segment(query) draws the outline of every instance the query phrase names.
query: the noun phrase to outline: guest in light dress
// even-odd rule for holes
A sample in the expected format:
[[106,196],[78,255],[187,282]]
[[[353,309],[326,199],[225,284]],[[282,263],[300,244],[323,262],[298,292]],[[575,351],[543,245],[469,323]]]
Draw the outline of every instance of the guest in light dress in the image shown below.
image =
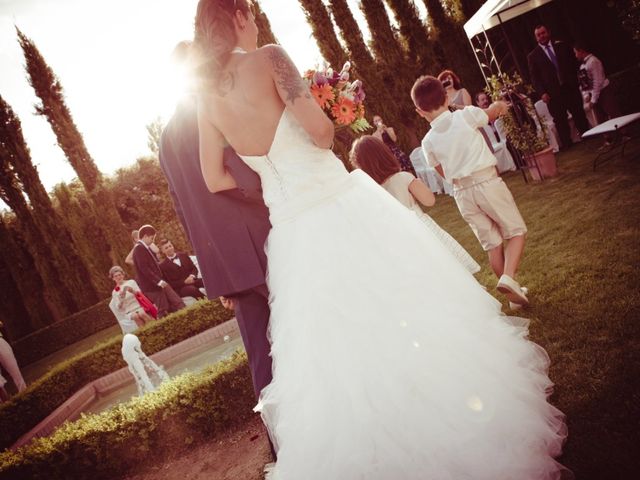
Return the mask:
[[427,228],[437,236],[469,272],[474,273],[480,271],[480,266],[462,246],[448,233],[443,229],[428,215],[424,213],[420,205],[427,207],[435,205],[435,197],[433,193],[425,183],[408,172],[402,171],[398,160],[380,139],[367,135],[361,137],[354,142],[351,151],[350,160],[353,166],[362,170],[370,176],[379,184],[406,207],[414,211]]

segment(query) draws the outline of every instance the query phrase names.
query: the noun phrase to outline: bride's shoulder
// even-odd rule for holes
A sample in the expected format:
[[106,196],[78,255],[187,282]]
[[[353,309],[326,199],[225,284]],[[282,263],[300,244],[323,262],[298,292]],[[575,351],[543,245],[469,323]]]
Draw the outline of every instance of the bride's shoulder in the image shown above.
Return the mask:
[[284,62],[291,62],[290,58],[288,54],[285,49],[281,46],[276,44],[269,44],[263,46],[256,50],[256,53],[260,56],[261,60],[271,68],[276,67]]

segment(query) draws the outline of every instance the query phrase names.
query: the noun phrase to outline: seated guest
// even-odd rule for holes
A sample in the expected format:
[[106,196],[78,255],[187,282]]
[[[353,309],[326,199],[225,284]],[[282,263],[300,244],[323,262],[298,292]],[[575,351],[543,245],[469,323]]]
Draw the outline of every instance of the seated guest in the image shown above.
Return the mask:
[[123,333],[132,333],[152,320],[152,316],[146,312],[144,306],[145,300],[141,298],[142,294],[138,285],[133,279],[125,280],[126,275],[121,266],[113,266],[109,272],[109,277],[113,280],[115,284],[110,305],[112,311],[116,317],[122,329]]
[[156,306],[158,310],[158,317],[161,318],[171,312],[178,311],[186,306],[180,297],[164,279],[157,259],[150,247],[154,240],[156,233],[155,228],[150,225],[144,225],[139,230],[139,240],[133,250],[133,258],[136,271],[136,278],[137,282],[145,296],[149,298]]
[[[26,384],[23,378],[18,365],[12,349],[8,342],[4,339],[0,331],[0,365],[5,372],[12,378],[18,392],[23,392],[26,388]],[[7,400],[9,396],[4,387],[6,383],[6,379],[0,374],[0,402]],[[2,327],[2,322],[0,322],[0,327]]]
[[180,252],[177,253],[171,241],[167,239],[163,239],[160,243],[161,252],[166,256],[165,260],[160,263],[160,268],[165,279],[178,294],[181,297],[192,297],[198,300],[205,297],[199,288],[205,288],[201,278],[197,278],[198,274],[198,270],[192,261],[188,254]]
[[382,117],[378,115],[374,115],[373,118],[374,125],[376,129],[373,136],[384,142],[399,162],[402,170],[409,172],[415,175],[416,173],[408,155],[397,145],[397,136],[393,128],[385,125]]
[[[498,118],[484,126],[480,129],[490,148],[496,157],[497,161],[497,166],[499,173],[516,170],[516,166],[512,155],[509,150],[510,146],[504,132],[503,123],[502,119]],[[487,109],[491,103],[489,96],[484,92],[478,92],[475,97],[477,106],[483,109]]]

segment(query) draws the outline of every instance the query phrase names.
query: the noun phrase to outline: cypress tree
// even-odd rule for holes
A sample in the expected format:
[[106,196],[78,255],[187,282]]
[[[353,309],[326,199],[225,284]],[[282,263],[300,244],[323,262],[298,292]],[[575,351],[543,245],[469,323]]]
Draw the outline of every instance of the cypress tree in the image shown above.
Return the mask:
[[469,42],[464,32],[463,27],[447,14],[440,0],[423,0],[427,8],[427,12],[431,25],[435,31],[438,42],[444,53],[444,59],[443,66],[452,70],[459,76],[463,85],[472,93],[482,87],[483,81]]
[[372,38],[371,45],[376,57],[378,64],[384,62],[390,65],[407,65],[404,61],[405,53],[394,32],[384,4],[382,0],[361,0],[360,7],[366,19]]
[[348,56],[337,38],[333,23],[325,5],[322,0],[299,0],[317,43],[320,51],[324,59],[335,68],[340,68],[347,61]]
[[[382,0],[362,0],[360,6],[366,20],[372,36],[371,45],[376,55],[376,64],[390,95],[396,102],[399,115],[393,120],[397,130],[399,122],[407,128],[403,131],[408,137],[408,146],[417,145],[418,141],[415,135],[415,111],[409,93],[414,80],[419,74],[414,65],[409,64],[405,58],[405,52],[393,29],[384,4]],[[385,122],[391,122],[390,118],[385,118]]]
[[15,213],[35,265],[43,281],[46,297],[50,300],[49,305],[54,311],[54,317],[48,321],[54,321],[78,310],[73,294],[60,279],[66,273],[58,269],[52,260],[49,246],[44,237],[38,228],[23,193],[21,184],[11,166],[4,155],[0,155],[0,197]]
[[55,212],[50,198],[41,182],[36,168],[32,162],[29,150],[22,133],[20,121],[6,101],[0,96],[0,154],[10,166],[22,185],[24,191],[29,198],[33,217],[44,237],[48,242],[51,259],[63,274],[59,280],[73,293],[77,304],[79,308],[86,308],[98,302],[98,297],[85,263],[78,254],[74,242],[61,217]]
[[484,1],[482,0],[457,0],[459,3],[459,7],[462,13],[464,20],[465,21],[469,20],[479,9],[483,5]]
[[44,327],[51,322],[55,317],[54,311],[50,307],[44,297],[45,289],[41,278],[28,251],[24,247],[24,243],[16,229],[9,225],[9,220],[0,214],[0,269],[2,273],[2,293],[5,297],[10,296],[10,300],[2,298],[3,311],[2,316],[13,339],[18,338]]
[[412,0],[387,0],[387,2],[394,13],[398,22],[400,32],[407,46],[409,63],[416,65],[418,74],[422,75],[428,73],[438,72],[442,70],[442,66],[436,57],[434,49],[434,42],[430,37],[424,23],[420,18],[417,8]]
[[252,4],[252,9],[258,29],[258,47],[269,44],[277,44],[278,42],[273,32],[268,18],[262,9],[258,1],[254,0]]
[[118,215],[114,202],[109,193],[104,187],[102,175],[89,153],[65,102],[61,83],[47,64],[33,42],[16,27],[19,42],[24,54],[26,62],[25,68],[28,74],[30,83],[41,102],[36,108],[36,113],[46,117],[57,139],[58,144],[63,151],[67,159],[74,169],[87,192],[92,199],[95,209],[100,211],[101,223],[95,227],[101,229],[110,246],[109,254],[114,262],[125,252],[128,246],[127,240],[128,236]]
[[86,193],[79,185],[75,192],[66,184],[62,183],[55,186],[53,192],[54,198],[57,202],[57,211],[63,213],[70,233],[73,238],[79,254],[85,260],[92,277],[93,282],[100,294],[108,295],[113,287],[113,283],[107,276],[107,272],[113,264],[106,256],[95,254],[99,251],[104,251],[109,248],[106,240],[95,226],[101,221],[91,207],[91,202]]

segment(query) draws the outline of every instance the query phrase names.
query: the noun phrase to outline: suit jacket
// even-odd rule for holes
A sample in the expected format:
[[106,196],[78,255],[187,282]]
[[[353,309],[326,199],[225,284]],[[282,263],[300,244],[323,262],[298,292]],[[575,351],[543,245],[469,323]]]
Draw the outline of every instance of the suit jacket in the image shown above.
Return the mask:
[[198,271],[188,254],[179,252],[176,255],[180,261],[180,265],[167,258],[160,263],[160,268],[163,274],[164,278],[177,293],[179,289],[185,286],[184,280],[191,274],[197,277]]
[[136,272],[136,280],[143,293],[163,290],[157,283],[164,278],[157,260],[152,252],[140,241],[136,243],[133,252],[133,259]]
[[566,43],[559,41],[552,41],[552,45],[555,53],[558,64],[558,73],[542,47],[538,44],[528,55],[527,60],[532,83],[537,93],[540,97],[543,93],[547,93],[552,97],[560,95],[560,85],[573,86],[577,88],[578,84],[577,73],[578,65],[572,50]]
[[199,137],[197,125],[197,107],[193,98],[186,98],[179,104],[173,116],[162,133],[160,145],[160,164],[167,180],[175,209],[196,254],[207,294],[212,298],[222,295],[231,295],[265,284],[266,260],[264,245],[271,226],[268,219],[268,210],[263,202],[260,178],[229,148],[225,149],[224,156],[225,165],[236,181],[238,188],[212,194],[207,188],[201,172],[199,156]]

